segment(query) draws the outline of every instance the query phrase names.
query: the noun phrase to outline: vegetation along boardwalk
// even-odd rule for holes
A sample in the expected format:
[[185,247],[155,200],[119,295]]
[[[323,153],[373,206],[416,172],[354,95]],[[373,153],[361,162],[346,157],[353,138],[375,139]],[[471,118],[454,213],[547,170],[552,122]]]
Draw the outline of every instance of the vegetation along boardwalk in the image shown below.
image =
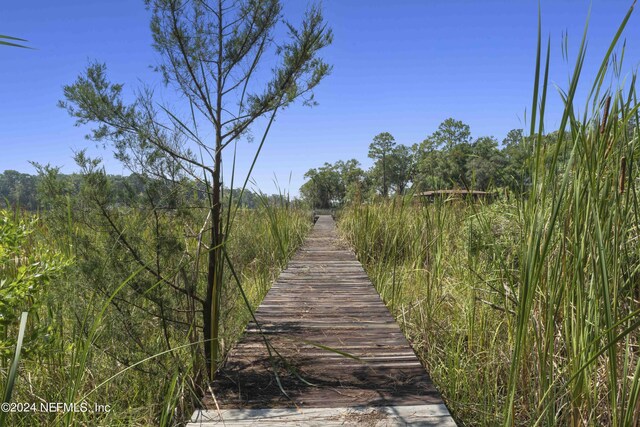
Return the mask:
[[[260,327],[271,343],[271,358],[256,323],[250,323],[243,337],[230,354],[223,371],[218,374],[214,387],[215,399],[206,400],[207,410],[195,412],[190,425],[229,425],[401,425],[456,426],[438,392],[353,253],[340,242],[331,216],[320,216],[311,234],[272,287],[256,313]],[[273,373],[274,367],[279,374],[279,380],[288,397],[283,394]]]

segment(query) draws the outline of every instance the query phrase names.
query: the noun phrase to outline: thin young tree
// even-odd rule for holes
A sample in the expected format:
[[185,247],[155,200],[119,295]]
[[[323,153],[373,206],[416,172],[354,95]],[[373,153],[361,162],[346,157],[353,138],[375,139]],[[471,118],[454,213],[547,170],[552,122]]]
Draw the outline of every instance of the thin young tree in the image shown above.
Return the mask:
[[139,91],[134,102],[127,104],[122,95],[123,85],[108,82],[105,64],[92,63],[75,83],[63,88],[66,101],[59,103],[81,124],[97,124],[90,137],[95,140],[113,143],[118,157],[126,163],[132,159],[154,159],[160,156],[169,157],[194,179],[206,184],[208,192],[207,238],[202,238],[203,246],[208,253],[207,276],[202,306],[204,349],[209,379],[214,379],[220,357],[221,298],[226,254],[225,243],[233,222],[234,207],[232,193],[223,209],[223,152],[243,138],[257,121],[261,124],[261,131],[252,165],[242,187],[244,189],[276,115],[296,100],[302,100],[306,106],[314,104],[313,90],[332,69],[318,55],[320,50],[332,42],[332,34],[324,20],[319,6],[310,6],[298,27],[283,19],[281,3],[277,0],[145,0],[152,13],[151,26],[155,48],[162,58],[158,69],[166,85],[176,89],[185,103],[174,109],[156,102],[153,91],[145,89]]

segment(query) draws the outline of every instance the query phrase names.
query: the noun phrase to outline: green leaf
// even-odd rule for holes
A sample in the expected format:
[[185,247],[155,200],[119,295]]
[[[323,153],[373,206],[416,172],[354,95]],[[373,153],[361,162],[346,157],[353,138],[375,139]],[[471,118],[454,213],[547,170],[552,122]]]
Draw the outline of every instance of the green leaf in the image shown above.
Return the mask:
[[28,49],[32,49],[30,47],[15,43],[7,41],[6,40],[25,42],[29,42],[27,40],[23,39],[0,34],[0,45],[3,45],[16,47]]
[[[26,325],[28,313],[24,311],[21,315],[19,332],[13,361],[9,372],[2,403],[9,403],[10,401],[15,381],[18,371],[18,367]],[[0,411],[0,425],[3,425],[5,415],[7,411]]]

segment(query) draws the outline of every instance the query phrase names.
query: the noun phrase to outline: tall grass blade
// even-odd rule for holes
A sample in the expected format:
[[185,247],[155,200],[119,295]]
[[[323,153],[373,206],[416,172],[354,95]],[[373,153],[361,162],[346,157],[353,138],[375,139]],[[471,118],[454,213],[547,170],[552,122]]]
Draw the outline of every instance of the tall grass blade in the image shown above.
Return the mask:
[[[2,404],[10,403],[15,381],[18,373],[18,369],[26,326],[28,316],[28,312],[22,312],[20,319],[20,323],[17,341],[13,359],[9,372],[3,395]],[[9,411],[2,410],[0,413],[0,427],[5,425],[4,422],[6,415]]]

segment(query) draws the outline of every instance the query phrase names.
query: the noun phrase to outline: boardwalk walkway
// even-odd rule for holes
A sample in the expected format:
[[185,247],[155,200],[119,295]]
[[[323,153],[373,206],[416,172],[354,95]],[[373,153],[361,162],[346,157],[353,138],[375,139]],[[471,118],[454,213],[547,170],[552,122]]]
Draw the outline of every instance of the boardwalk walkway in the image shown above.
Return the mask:
[[[205,402],[209,410],[196,411],[189,426],[240,426],[313,425],[317,426],[350,425],[385,426],[398,425],[455,426],[439,394],[353,253],[338,240],[334,222],[330,216],[320,216],[310,235],[275,283],[256,312],[257,319],[273,348],[271,358],[255,323],[250,323],[240,342],[231,351],[225,367],[214,384],[215,401],[210,398]],[[289,397],[283,395],[273,374],[274,365],[278,371],[281,384]],[[348,354],[358,359],[346,357],[324,347]],[[276,356],[274,350],[284,358]]]

